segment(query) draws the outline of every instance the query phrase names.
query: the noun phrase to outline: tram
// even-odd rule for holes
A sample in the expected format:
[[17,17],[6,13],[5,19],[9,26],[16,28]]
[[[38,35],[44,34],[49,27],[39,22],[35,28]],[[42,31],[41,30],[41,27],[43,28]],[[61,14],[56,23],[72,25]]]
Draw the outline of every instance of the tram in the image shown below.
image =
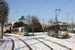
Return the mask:
[[67,38],[68,36],[68,32],[67,27],[68,29],[67,23],[63,22],[57,22],[59,23],[55,23],[49,26],[48,27],[48,35],[51,36],[62,38]]
[[17,33],[21,35],[28,35],[28,27],[26,26],[22,27],[14,28],[13,27],[12,32],[16,34]]

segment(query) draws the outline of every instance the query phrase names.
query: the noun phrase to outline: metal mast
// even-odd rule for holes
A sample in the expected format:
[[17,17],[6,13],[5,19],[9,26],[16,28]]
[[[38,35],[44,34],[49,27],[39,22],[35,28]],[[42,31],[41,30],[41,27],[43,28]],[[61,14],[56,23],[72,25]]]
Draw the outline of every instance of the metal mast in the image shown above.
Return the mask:
[[58,22],[57,18],[61,9],[55,9],[55,16],[56,22]]

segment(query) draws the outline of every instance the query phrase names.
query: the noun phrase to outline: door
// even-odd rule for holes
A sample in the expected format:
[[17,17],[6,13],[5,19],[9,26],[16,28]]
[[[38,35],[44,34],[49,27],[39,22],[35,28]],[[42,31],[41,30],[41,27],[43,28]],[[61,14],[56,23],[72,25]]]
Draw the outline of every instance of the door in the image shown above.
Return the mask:
[[58,37],[58,26],[56,26],[55,29],[55,37]]

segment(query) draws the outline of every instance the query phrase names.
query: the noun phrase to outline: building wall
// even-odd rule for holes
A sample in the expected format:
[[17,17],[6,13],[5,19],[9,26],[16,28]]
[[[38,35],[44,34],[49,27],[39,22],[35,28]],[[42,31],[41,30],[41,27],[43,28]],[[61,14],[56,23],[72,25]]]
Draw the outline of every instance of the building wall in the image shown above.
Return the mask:
[[17,21],[12,21],[11,23],[13,27],[14,23],[18,22]]
[[[5,27],[4,25],[3,30],[3,32],[7,32],[5,31],[10,30],[10,26]],[[0,33],[1,31],[1,26],[0,28]]]
[[[7,32],[5,31],[10,30],[11,25],[14,25],[15,22],[17,22],[17,21],[13,21],[9,23],[4,25],[3,30],[3,32]],[[0,33],[1,31],[1,24],[0,26]],[[9,24],[10,24],[10,25],[9,26]]]

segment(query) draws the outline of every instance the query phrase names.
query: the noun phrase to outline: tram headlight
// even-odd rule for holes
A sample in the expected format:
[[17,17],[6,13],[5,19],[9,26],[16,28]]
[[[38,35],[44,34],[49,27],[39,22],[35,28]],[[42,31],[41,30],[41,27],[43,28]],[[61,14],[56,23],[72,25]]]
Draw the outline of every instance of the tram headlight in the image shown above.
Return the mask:
[[62,32],[62,35],[67,35],[67,32]]
[[60,33],[64,33],[62,34],[66,33],[67,35],[68,32],[63,31]]
[[65,33],[63,32],[62,32],[63,34]]
[[65,33],[65,32],[61,32],[63,36]]

